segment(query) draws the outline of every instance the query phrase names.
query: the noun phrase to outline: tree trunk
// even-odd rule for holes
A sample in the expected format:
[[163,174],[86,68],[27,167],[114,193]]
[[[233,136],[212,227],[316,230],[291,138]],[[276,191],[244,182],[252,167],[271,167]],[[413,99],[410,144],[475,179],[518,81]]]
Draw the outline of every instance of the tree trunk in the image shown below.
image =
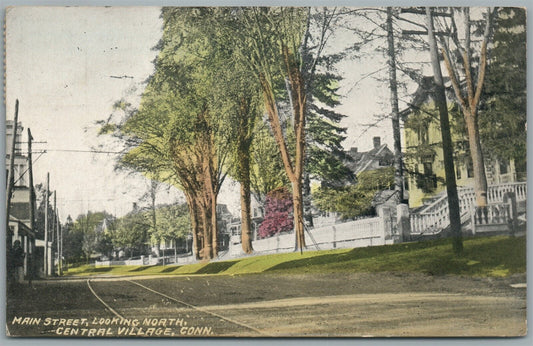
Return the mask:
[[241,216],[241,237],[242,249],[244,253],[249,254],[253,252],[251,237],[251,209],[250,186],[250,180],[248,174],[248,179],[243,179],[240,184]]
[[199,210],[199,206],[197,201],[190,195],[186,193],[186,196],[189,208],[189,213],[191,222],[192,240],[192,253],[198,261],[201,257],[200,252],[199,235],[203,231],[200,229],[201,221],[198,214]]
[[312,201],[310,182],[310,177],[308,172],[305,172],[304,175],[303,185],[302,189],[304,206],[304,219],[307,224],[310,228],[314,228],[312,208],[311,199]]
[[303,217],[303,202],[302,183],[304,164],[306,142],[305,133],[306,107],[307,101],[304,82],[298,65],[295,60],[294,54],[289,51],[287,47],[284,47],[283,51],[287,70],[291,88],[291,92],[289,96],[292,98],[292,104],[294,121],[293,125],[296,139],[295,148],[294,169],[292,177],[293,197],[293,205],[295,228],[296,243],[301,252],[306,245],[305,240]]
[[451,138],[447,105],[444,85],[439,61],[436,41],[433,29],[433,20],[430,7],[426,7],[426,14],[431,61],[434,75],[435,89],[435,99],[439,112],[442,139],[443,153],[448,204],[451,233],[453,238],[453,249],[456,255],[462,253],[463,249],[459,203],[455,175],[455,171],[453,157],[453,146]]
[[305,239],[303,219],[302,187],[301,180],[297,180],[292,182],[293,194],[293,209],[295,230],[296,248],[302,251],[305,246]]
[[211,204],[208,194],[205,194],[205,190],[204,192],[205,196],[204,196],[201,207],[201,216],[203,228],[203,241],[202,258],[209,260],[213,258],[212,235],[212,226],[211,211],[212,213]]
[[465,121],[467,126],[469,145],[469,147],[473,164],[474,176],[474,188],[476,196],[476,205],[480,207],[484,207],[488,204],[487,193],[488,187],[484,164],[484,160],[480,142],[478,123],[477,123],[475,115],[465,113]]
[[395,53],[394,36],[392,22],[392,7],[387,7],[387,32],[388,44],[389,66],[389,80],[391,93],[392,119],[393,138],[394,146],[394,177],[395,189],[398,193],[398,202],[400,203],[404,200],[403,181],[403,173],[402,160],[401,145],[400,122],[398,100],[397,87],[396,64]]
[[210,216],[211,226],[212,248],[212,258],[216,258],[218,255],[218,233],[217,212],[216,208],[217,204],[217,196],[218,195],[214,194],[211,197],[211,211]]
[[464,13],[465,41],[465,46],[461,53],[463,62],[463,67],[465,75],[466,89],[466,95],[463,96],[459,82],[458,75],[452,66],[448,52],[444,49],[442,49],[445,65],[448,71],[456,97],[462,109],[468,132],[470,153],[473,165],[474,173],[474,186],[476,197],[476,204],[480,207],[485,207],[488,201],[487,196],[488,184],[486,178],[483,155],[480,142],[477,110],[479,103],[484,82],[487,62],[487,48],[492,30],[492,18],[496,12],[495,8],[492,12],[488,10],[478,64],[477,81],[475,84],[472,72],[470,39],[471,31],[470,29],[471,21],[468,7],[463,8]]

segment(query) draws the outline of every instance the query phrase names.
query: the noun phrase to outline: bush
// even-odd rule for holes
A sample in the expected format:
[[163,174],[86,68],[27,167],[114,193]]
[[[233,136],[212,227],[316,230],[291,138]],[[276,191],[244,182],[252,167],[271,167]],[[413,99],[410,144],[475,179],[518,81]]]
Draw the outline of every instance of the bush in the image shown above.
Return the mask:
[[293,214],[293,208],[292,195],[285,186],[271,191],[266,195],[265,210],[265,217],[258,230],[259,237],[263,238],[270,237],[278,233],[292,230],[294,226],[292,212]]

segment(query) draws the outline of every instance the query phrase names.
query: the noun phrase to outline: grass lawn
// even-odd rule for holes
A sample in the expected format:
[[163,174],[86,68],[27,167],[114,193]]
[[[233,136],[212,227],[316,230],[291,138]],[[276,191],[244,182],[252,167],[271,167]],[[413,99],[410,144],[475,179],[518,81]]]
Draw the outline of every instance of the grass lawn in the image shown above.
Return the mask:
[[188,265],[148,266],[121,266],[97,267],[86,265],[69,269],[65,275],[70,276],[103,275],[193,275],[210,274],[233,275],[268,272],[283,273],[375,272],[411,272],[430,273],[435,275],[452,274],[475,276],[505,276],[526,271],[526,237],[493,236],[464,239],[464,253],[458,257],[453,254],[451,240],[447,239],[361,248],[318,251],[307,251],[303,253],[291,253],[255,256],[225,261],[196,263]]

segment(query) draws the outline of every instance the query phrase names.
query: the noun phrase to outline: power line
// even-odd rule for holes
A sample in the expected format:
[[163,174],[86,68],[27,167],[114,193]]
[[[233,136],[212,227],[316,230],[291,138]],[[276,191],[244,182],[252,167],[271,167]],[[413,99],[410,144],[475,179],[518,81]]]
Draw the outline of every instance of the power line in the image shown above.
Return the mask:
[[[29,167],[22,173],[21,173],[19,177],[14,183],[15,184],[20,181],[25,174],[26,173],[29,171]],[[45,152],[41,153],[40,154],[34,161],[33,159],[33,164],[35,164],[44,153]]]
[[94,150],[90,150],[72,149],[46,149],[47,152],[64,152],[83,153],[88,153],[107,154],[123,154],[123,152],[121,151],[114,151]]

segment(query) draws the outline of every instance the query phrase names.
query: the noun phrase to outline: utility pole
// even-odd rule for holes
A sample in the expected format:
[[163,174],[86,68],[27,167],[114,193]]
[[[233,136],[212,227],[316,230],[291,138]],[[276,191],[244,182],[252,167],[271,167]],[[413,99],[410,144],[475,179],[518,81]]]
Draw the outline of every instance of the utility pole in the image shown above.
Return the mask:
[[[30,128],[27,129],[28,141],[28,165],[30,197],[30,227],[35,237],[35,216],[36,200],[35,191],[33,183],[33,174],[32,151],[32,143],[33,139]],[[35,239],[31,244],[31,254],[29,266],[30,266],[29,275],[30,285],[34,275],[36,257],[35,250]]]
[[55,218],[56,220],[56,240],[57,238],[56,246],[57,258],[58,256],[57,265],[57,274],[61,276],[61,250],[60,231],[60,225],[58,213],[57,208],[56,210]]
[[12,145],[11,149],[10,158],[10,163],[7,180],[6,201],[6,245],[10,251],[11,250],[12,244],[12,233],[9,227],[10,210],[11,204],[11,200],[13,192],[14,184],[14,170],[15,152],[16,140],[18,128],[18,118],[19,102],[17,98],[15,105],[15,109],[13,129]]
[[64,274],[63,273],[63,261],[62,263],[63,255],[62,257],[63,251],[63,229],[60,223],[60,263],[60,275]]
[[458,254],[462,252],[463,248],[459,205],[459,201],[455,177],[455,171],[453,157],[453,146],[451,137],[446,97],[435,36],[433,29],[433,22],[432,11],[430,7],[426,7],[426,21],[428,32],[428,39],[430,50],[431,61],[434,75],[435,93],[435,99],[439,112],[442,140],[443,153],[449,213],[451,231],[453,239],[453,247],[454,253]]
[[33,184],[33,174],[32,151],[32,143],[33,137],[32,137],[30,128],[27,129],[28,139],[28,157],[29,177],[30,199],[30,226],[33,232],[35,229],[35,199],[36,201],[35,190]]
[[[58,253],[58,232],[56,232],[57,228],[57,211],[56,190],[54,190],[53,209],[53,226],[51,230],[52,230],[52,244],[56,243],[55,244],[56,246],[56,250],[52,257],[52,271],[55,275],[55,267],[53,263],[55,257]],[[55,241],[54,243],[54,239],[55,237]]]
[[46,187],[45,196],[45,211],[44,215],[45,219],[44,230],[44,244],[45,242],[44,251],[44,270],[45,276],[49,275],[48,249],[48,213],[49,195],[48,197],[49,191],[49,173],[47,173]]
[[399,111],[397,86],[396,63],[394,37],[392,7],[387,7],[387,31],[389,67],[389,79],[391,94],[392,118],[393,139],[394,145],[394,175],[395,189],[398,193],[398,203],[402,203],[404,199],[403,176],[403,169],[401,147],[400,120]]

